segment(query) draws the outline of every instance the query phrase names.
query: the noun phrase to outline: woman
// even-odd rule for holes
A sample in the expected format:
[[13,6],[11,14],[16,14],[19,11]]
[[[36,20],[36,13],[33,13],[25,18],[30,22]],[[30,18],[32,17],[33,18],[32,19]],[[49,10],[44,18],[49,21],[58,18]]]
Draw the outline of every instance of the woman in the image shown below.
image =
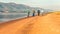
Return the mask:
[[33,10],[33,12],[32,16],[35,16],[35,10]]

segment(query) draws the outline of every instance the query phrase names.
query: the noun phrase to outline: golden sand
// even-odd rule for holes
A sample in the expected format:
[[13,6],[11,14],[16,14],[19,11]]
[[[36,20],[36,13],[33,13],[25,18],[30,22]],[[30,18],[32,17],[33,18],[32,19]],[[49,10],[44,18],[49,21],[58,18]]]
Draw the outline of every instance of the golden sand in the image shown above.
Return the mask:
[[11,21],[1,24],[0,25],[0,34],[60,34],[60,15],[59,15],[55,13],[52,13],[44,16],[40,16],[30,17],[25,19],[19,20],[21,19]]

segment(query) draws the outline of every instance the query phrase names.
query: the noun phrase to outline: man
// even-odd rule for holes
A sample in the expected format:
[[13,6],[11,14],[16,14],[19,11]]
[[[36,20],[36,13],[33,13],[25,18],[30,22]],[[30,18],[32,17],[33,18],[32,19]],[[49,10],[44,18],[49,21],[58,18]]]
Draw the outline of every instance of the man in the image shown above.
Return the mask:
[[40,14],[40,10],[37,11],[39,17]]
[[28,11],[28,18],[30,14],[30,11]]

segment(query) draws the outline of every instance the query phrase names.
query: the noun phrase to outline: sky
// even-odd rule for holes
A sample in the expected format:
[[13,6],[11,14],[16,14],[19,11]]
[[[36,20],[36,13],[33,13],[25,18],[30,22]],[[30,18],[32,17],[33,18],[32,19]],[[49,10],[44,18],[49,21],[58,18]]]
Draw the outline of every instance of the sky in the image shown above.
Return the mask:
[[58,10],[60,10],[60,0],[0,0],[0,2],[3,2],[8,3],[13,2],[19,4],[23,4],[33,7],[39,7],[47,9]]

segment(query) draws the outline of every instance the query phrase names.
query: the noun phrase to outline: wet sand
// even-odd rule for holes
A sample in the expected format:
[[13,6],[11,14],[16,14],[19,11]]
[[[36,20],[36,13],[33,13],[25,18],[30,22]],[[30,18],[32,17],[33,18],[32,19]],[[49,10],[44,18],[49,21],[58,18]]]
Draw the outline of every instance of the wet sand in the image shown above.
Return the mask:
[[6,23],[0,24],[0,34],[60,34],[60,14],[52,13],[42,16],[28,17],[30,18],[19,19],[7,22]]

